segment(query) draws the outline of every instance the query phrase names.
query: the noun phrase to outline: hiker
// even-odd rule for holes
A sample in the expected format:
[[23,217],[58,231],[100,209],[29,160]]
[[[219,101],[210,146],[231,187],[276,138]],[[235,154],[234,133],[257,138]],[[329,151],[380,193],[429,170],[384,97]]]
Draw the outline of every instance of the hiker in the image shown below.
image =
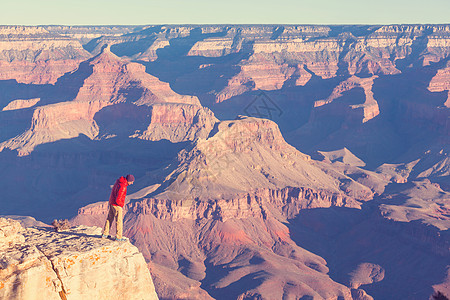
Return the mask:
[[110,228],[115,218],[116,220],[116,241],[126,241],[126,239],[122,237],[123,229],[123,207],[125,203],[125,199],[127,191],[127,186],[133,184],[135,179],[133,175],[129,174],[125,177],[121,177],[117,179],[112,189],[109,201],[109,210],[106,222],[102,234],[102,238],[110,237],[109,234]]

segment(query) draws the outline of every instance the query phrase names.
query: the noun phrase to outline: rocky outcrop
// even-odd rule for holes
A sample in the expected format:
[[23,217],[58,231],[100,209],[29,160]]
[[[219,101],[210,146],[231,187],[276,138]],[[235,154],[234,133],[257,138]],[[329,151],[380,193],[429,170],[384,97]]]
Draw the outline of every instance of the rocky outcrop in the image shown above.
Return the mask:
[[[188,192],[184,190],[178,195],[173,191],[152,197],[146,196],[147,192],[138,192],[129,196],[131,202],[125,206],[126,234],[139,248],[147,259],[152,261],[150,268],[155,275],[155,283],[158,294],[171,298],[187,298],[198,297],[205,299],[210,299],[199,292],[200,281],[202,288],[215,298],[224,299],[250,296],[257,297],[279,298],[280,295],[330,297],[340,296],[344,299],[351,299],[350,294],[360,295],[354,299],[370,299],[363,290],[351,290],[333,282],[324,274],[328,271],[324,261],[295,245],[291,239],[291,231],[286,225],[304,209],[335,206],[359,207],[358,203],[347,196],[332,194],[328,191],[317,191],[307,188],[294,188],[290,187],[277,190],[262,189],[251,193],[237,194],[231,199],[204,199],[195,196],[195,189]],[[76,224],[101,225],[106,217],[107,209],[107,202],[101,202],[81,208],[72,222]],[[237,284],[250,284],[255,283],[242,290],[236,290],[231,287]],[[259,281],[251,281],[261,272],[266,275]],[[179,285],[185,286],[186,290],[180,290]],[[230,271],[223,273],[219,271],[224,269]],[[175,284],[172,278],[177,278]],[[220,180],[216,184],[220,186]]]
[[446,67],[437,71],[437,73],[431,80],[428,87],[428,90],[432,92],[440,92],[447,91],[448,95],[447,99],[443,105],[448,108],[450,108],[450,63],[447,63]]
[[350,280],[349,285],[351,288],[358,289],[360,285],[371,284],[374,282],[378,282],[383,280],[385,275],[385,270],[380,266],[376,264],[368,263],[360,263],[357,267],[350,275]]
[[[207,139],[198,138],[190,151],[182,150],[175,161],[168,167],[148,174],[149,179],[142,179],[149,183],[157,177],[157,184],[147,186],[128,197],[132,199],[151,198],[154,203],[140,209],[166,219],[176,220],[180,217],[194,220],[211,215],[220,220],[225,220],[242,216],[246,217],[264,214],[264,210],[272,209],[266,206],[271,205],[283,219],[293,217],[302,209],[333,206],[360,207],[360,201],[370,200],[373,195],[370,189],[337,171],[315,163],[306,155],[300,152],[285,142],[276,124],[269,120],[245,117],[241,117],[237,120],[218,122]],[[82,214],[92,214],[83,210]]]
[[214,125],[218,121],[210,110],[197,105],[179,104],[156,104],[151,107],[150,123],[146,130],[141,134],[137,134],[133,136],[145,140],[157,141],[165,139],[174,143],[186,141],[192,141],[198,138],[206,139]]
[[60,233],[53,232],[48,228],[38,227],[24,228],[16,221],[0,218],[0,295],[2,299],[85,299],[89,298],[102,299],[120,299],[124,298],[141,299],[157,299],[152,280],[144,259],[137,249],[128,242],[121,243],[99,239],[100,228],[92,228],[80,226]]
[[110,103],[102,101],[92,101],[90,102],[64,102],[56,104],[39,107],[34,111],[30,129],[24,133],[1,144],[0,145],[0,151],[6,148],[13,150],[17,150],[19,156],[27,155],[33,151],[35,147],[39,145],[56,141],[63,139],[67,139],[77,137],[82,133],[91,139],[95,138],[98,134],[99,130],[97,125],[93,118],[95,114]]
[[33,62],[23,60],[9,61],[0,61],[0,68],[2,71],[0,74],[0,80],[15,80],[19,83],[30,84],[55,84],[58,78],[69,72],[75,71],[82,60],[78,58],[77,59],[45,60],[40,60]]
[[352,104],[347,107],[351,110],[346,112],[344,118],[359,119],[364,123],[370,120],[379,115],[379,107],[377,101],[374,99],[372,89],[373,83],[377,76],[375,76],[368,78],[361,78],[353,76],[342,82],[336,87],[328,98],[322,100],[318,100],[314,102],[314,107],[320,107],[330,103],[343,96],[343,93],[347,92],[351,90],[356,87],[360,87],[364,90],[365,98],[364,103],[358,104]]
[[253,54],[249,59],[241,62],[240,67],[241,71],[235,76],[228,80],[228,85],[216,95],[216,102],[222,102],[234,96],[240,95],[246,92],[254,90],[280,90],[288,80],[292,81],[292,85],[297,86],[302,86],[306,84],[312,76],[310,72],[306,71],[303,65],[299,64],[294,65],[290,65],[287,63],[280,64],[275,56],[271,54],[260,54]]
[[426,224],[435,226],[441,230],[447,230],[450,226],[450,216],[449,218],[450,207],[448,201],[450,193],[442,190],[438,184],[430,182],[428,179],[418,181],[414,181],[407,184],[399,191],[388,196],[389,199],[402,199],[401,203],[386,203],[380,205],[380,210],[382,215],[389,219],[404,222],[419,221]]
[[2,109],[3,111],[14,110],[32,107],[37,104],[40,100],[40,98],[36,98],[34,99],[20,100],[22,99],[15,100],[11,102],[6,106]]
[[145,72],[145,67],[137,63],[131,63],[119,58],[111,52],[109,47],[104,47],[103,52],[88,62],[93,73],[85,80],[74,101],[108,101],[112,103],[128,101],[141,105],[145,104],[148,105],[155,103],[174,103],[199,104],[198,98],[191,96],[180,95],[172,91],[168,83],[163,82],[151,75]]

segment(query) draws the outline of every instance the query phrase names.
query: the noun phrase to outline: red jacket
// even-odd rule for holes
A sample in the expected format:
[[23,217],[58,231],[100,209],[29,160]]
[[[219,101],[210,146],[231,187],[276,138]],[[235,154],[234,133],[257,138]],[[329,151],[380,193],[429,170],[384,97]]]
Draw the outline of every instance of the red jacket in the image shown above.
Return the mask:
[[125,203],[125,198],[126,196],[128,183],[125,177],[119,177],[121,178],[117,179],[112,189],[109,201],[110,206],[111,205],[123,207]]

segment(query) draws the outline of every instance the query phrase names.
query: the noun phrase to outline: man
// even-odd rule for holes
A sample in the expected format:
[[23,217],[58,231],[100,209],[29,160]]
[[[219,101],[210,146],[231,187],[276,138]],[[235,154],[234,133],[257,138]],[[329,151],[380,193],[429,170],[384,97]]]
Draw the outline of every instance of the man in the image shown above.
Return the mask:
[[123,207],[125,203],[125,199],[127,191],[127,186],[133,184],[135,179],[133,175],[129,174],[125,177],[121,177],[117,179],[112,189],[109,201],[109,210],[107,220],[106,220],[102,235],[102,238],[107,238],[109,235],[110,228],[115,218],[116,220],[116,241],[126,241],[126,239],[122,237],[123,231]]

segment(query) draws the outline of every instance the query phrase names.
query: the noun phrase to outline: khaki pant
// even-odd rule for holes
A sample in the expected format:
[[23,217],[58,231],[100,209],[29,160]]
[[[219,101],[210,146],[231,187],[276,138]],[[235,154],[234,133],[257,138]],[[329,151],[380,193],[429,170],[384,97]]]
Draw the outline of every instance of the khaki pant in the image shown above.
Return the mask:
[[109,205],[109,210],[108,215],[103,231],[103,235],[109,235],[109,233],[112,223],[114,221],[114,217],[116,220],[116,236],[117,240],[122,238],[123,230],[123,211],[122,207],[113,205]]

